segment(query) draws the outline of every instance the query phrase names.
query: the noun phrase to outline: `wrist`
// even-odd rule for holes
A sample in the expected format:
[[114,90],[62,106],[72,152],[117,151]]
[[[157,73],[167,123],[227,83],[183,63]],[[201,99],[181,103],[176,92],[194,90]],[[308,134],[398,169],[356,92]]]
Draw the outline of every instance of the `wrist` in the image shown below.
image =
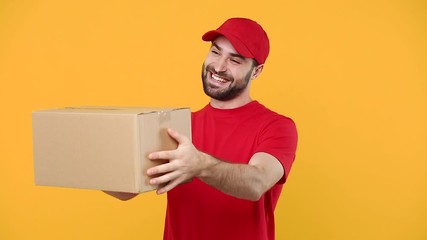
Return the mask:
[[213,169],[219,162],[220,161],[211,156],[203,152],[199,151],[199,157],[201,161],[201,168],[199,173],[197,177],[201,178],[205,178],[210,176],[212,173]]

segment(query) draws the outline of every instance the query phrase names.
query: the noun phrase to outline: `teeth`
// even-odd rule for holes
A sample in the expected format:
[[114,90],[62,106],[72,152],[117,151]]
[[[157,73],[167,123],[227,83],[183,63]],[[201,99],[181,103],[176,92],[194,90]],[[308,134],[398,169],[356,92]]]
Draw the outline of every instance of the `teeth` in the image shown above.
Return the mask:
[[224,82],[222,83],[228,82],[226,80],[216,75],[212,74],[212,78],[217,81]]

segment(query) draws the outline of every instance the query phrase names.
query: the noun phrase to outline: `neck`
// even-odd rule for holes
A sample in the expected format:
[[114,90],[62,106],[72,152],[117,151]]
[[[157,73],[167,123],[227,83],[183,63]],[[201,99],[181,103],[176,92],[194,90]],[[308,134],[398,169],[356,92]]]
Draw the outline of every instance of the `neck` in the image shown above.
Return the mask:
[[244,98],[238,98],[225,101],[222,101],[211,98],[210,103],[211,106],[218,109],[232,109],[240,107],[245,105],[251,102],[253,100],[248,96]]

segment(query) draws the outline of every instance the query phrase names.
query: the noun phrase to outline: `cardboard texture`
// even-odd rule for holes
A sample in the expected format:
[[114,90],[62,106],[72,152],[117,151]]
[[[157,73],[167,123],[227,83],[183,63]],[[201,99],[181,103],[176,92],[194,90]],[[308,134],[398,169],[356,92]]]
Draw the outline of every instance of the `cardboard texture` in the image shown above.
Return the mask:
[[147,169],[161,163],[147,159],[148,154],[155,151],[176,149],[177,144],[167,133],[166,128],[172,128],[191,139],[191,112],[189,108],[151,108],[129,107],[74,107],[66,108],[36,111],[32,113],[35,185],[66,187],[137,193],[153,190],[157,188],[148,184]]

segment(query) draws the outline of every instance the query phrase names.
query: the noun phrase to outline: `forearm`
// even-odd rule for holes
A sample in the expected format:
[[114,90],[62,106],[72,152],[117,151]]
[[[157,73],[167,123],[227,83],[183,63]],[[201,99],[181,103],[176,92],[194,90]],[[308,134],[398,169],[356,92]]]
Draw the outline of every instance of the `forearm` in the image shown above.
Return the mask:
[[248,164],[239,164],[231,163],[219,160],[209,155],[203,154],[206,165],[201,172],[198,178],[207,184],[225,193],[238,198],[255,201],[259,199],[271,186],[268,186],[266,182],[262,178],[264,169]]

